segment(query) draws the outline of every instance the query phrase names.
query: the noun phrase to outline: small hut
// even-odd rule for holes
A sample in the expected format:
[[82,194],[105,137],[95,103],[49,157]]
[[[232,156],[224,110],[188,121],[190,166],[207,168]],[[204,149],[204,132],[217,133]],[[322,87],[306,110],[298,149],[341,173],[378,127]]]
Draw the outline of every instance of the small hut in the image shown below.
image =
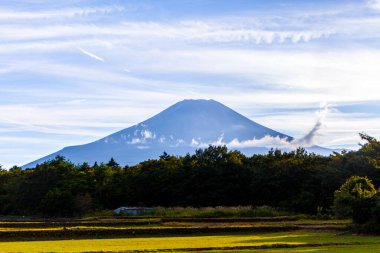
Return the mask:
[[153,211],[153,208],[141,207],[120,207],[116,209],[115,208],[114,213],[117,215],[127,214],[130,215],[139,215],[149,213]]

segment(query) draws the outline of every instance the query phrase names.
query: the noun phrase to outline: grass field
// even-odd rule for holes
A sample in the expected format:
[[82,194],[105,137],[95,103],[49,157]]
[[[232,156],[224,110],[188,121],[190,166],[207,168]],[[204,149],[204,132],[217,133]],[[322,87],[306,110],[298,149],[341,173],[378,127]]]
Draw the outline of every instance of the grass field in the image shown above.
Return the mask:
[[380,252],[380,241],[378,237],[372,236],[338,235],[331,233],[325,233],[298,231],[284,233],[280,232],[276,233],[250,234],[245,233],[241,234],[211,235],[185,236],[168,236],[133,238],[93,239],[65,240],[32,241],[8,242],[0,242],[1,252],[23,252],[27,253],[48,252],[113,252],[154,251],[170,251],[185,252],[193,250],[204,251],[221,252],[236,251],[241,249],[241,252],[259,252],[265,250],[265,252],[284,252],[285,249],[289,252],[305,252],[305,250],[316,251],[320,250],[339,249],[343,250],[356,248],[360,252],[367,252],[371,248]]
[[177,217],[173,218],[154,217],[146,218],[125,217],[119,218],[107,217],[70,220],[54,220],[12,221],[0,222],[0,253],[18,252],[23,253],[52,252],[74,252],[78,253],[89,252],[197,252],[223,253],[236,252],[242,253],[253,252],[380,252],[380,236],[362,236],[350,234],[346,228],[350,221],[344,220],[310,220],[291,217],[287,217],[259,218],[230,217],[216,218]]
[[[299,253],[319,253],[317,252],[324,253],[379,253],[379,245],[374,244],[372,245],[360,245],[338,246],[327,246],[325,247],[321,246],[317,247],[304,247],[294,248],[286,249],[288,248],[273,249],[269,249],[247,250],[239,250],[238,253],[294,253],[292,252]],[[204,251],[210,253],[229,253],[238,252],[235,250],[228,250],[218,251],[220,250],[215,251],[211,250],[212,251]],[[179,253],[180,251],[175,252]],[[184,251],[180,252],[184,253]]]
[[266,206],[253,208],[249,206],[245,207],[227,207],[221,206],[223,207],[209,208],[211,207],[199,208],[156,208],[151,212],[147,215],[153,215],[159,217],[221,217],[267,217],[284,216],[289,214],[283,211],[279,211],[272,208]]

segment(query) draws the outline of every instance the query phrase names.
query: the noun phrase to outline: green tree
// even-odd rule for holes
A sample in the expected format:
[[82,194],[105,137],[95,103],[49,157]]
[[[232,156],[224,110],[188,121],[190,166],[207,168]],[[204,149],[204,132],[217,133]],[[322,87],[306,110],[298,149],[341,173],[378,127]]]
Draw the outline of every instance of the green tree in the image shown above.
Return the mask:
[[74,199],[70,192],[66,191],[62,191],[57,188],[49,190],[42,200],[40,206],[41,211],[44,216],[49,217],[70,217],[74,215],[75,209],[75,204]]
[[106,165],[109,167],[114,168],[112,169],[118,168],[121,166],[113,159],[115,158],[111,158],[110,160]]
[[368,159],[369,163],[375,167],[380,169],[380,141],[364,133],[363,133],[358,134],[360,135],[361,139],[366,141],[366,143],[364,144],[360,144],[362,148],[358,152],[362,154]]
[[377,191],[371,181],[366,177],[352,176],[335,192],[334,197],[334,210],[337,216],[341,218],[352,218],[354,222],[360,223],[364,223],[371,218],[371,210],[376,200],[376,195]]

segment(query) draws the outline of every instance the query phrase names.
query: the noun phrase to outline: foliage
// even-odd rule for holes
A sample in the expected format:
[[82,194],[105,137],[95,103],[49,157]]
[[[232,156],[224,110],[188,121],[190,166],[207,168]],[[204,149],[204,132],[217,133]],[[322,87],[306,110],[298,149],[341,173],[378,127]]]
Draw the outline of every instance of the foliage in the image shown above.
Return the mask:
[[[173,156],[165,153],[156,160],[148,160],[133,166],[122,167],[113,159],[107,164],[95,164],[91,166],[87,163],[76,165],[59,156],[52,160],[41,164],[32,169],[23,170],[17,167],[8,170],[0,170],[0,215],[11,215],[75,216],[106,209],[111,210],[121,206],[146,206],[181,207],[192,206],[196,208],[224,206],[271,206],[282,211],[324,215],[330,213],[330,208],[334,202],[334,192],[351,176],[367,177],[375,185],[380,185],[380,169],[378,169],[379,149],[379,141],[362,133],[362,138],[367,142],[357,151],[335,153],[328,157],[308,153],[303,147],[289,153],[271,149],[267,154],[258,154],[247,156],[238,151],[230,151],[225,147],[212,146],[181,157]],[[361,187],[354,189],[361,197],[374,190]],[[359,202],[364,205],[371,203]]]
[[377,191],[369,178],[363,176],[367,176],[374,180],[378,186],[379,182],[378,172],[380,168],[380,142],[374,138],[361,132],[360,137],[367,142],[361,145],[361,148],[358,152],[345,154],[342,157],[345,164],[354,161],[357,167],[354,169],[362,168],[365,170],[360,170],[355,175],[362,175],[362,177],[358,176],[354,176],[348,179],[334,194],[334,208],[337,215],[341,217],[351,217],[356,225],[357,229],[362,232],[380,232],[380,193]]
[[367,142],[365,144],[361,144],[361,148],[360,152],[363,153],[370,163],[377,168],[380,168],[380,141],[376,140],[375,138],[368,135],[364,133],[360,133],[360,137]]
[[219,206],[214,208],[210,207],[202,208],[182,208],[178,207],[174,208],[165,208],[159,207],[154,209],[153,212],[148,214],[149,216],[166,217],[272,217],[289,215],[289,213],[283,211],[279,211],[273,208],[267,206],[257,207],[245,206],[247,207],[227,207]]
[[352,217],[355,222],[362,223],[368,221],[371,215],[371,208],[375,199],[375,196],[377,192],[374,186],[370,180],[366,177],[352,176],[335,192],[334,197],[334,209],[337,216],[341,218],[350,218]]

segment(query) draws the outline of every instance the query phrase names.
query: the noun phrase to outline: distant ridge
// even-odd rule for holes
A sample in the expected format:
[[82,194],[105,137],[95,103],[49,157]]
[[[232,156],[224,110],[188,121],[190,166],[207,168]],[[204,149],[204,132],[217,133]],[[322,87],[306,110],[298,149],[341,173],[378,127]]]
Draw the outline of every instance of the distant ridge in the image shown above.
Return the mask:
[[[214,100],[184,100],[173,105],[156,115],[140,123],[88,144],[77,146],[68,147],[23,166],[23,168],[31,168],[45,161],[53,159],[58,155],[64,156],[74,163],[82,163],[107,162],[112,158],[122,165],[132,165],[148,159],[155,159],[165,151],[170,154],[181,155],[188,153],[193,153],[195,149],[212,144],[217,145],[226,143],[241,142],[252,140],[258,140],[268,137],[274,137],[290,143],[294,138],[259,124],[249,119],[226,106]],[[255,153],[266,153],[270,148],[251,145],[236,148],[248,155]],[[306,148],[310,151],[323,154],[331,153],[331,150],[314,146]]]

